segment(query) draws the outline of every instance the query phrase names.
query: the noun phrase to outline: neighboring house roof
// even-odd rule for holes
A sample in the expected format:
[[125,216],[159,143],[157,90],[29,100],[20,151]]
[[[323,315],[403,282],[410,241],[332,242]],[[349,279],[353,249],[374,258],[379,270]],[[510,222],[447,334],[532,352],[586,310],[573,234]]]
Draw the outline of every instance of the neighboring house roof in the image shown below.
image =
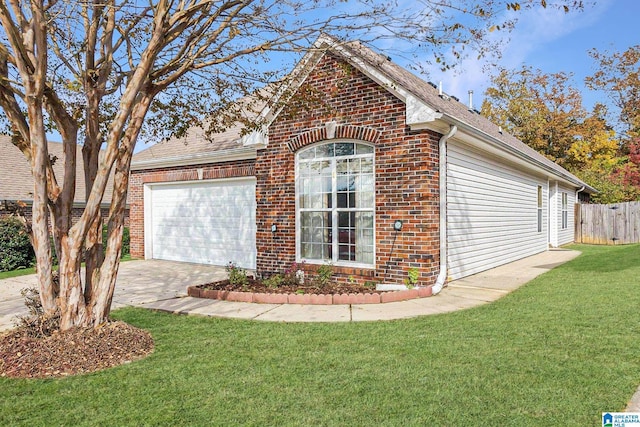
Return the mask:
[[[205,130],[206,125],[193,127],[188,130],[185,135],[178,138],[173,137],[150,146],[134,155],[132,169],[144,169],[145,165],[155,165],[160,161],[166,166],[177,166],[181,165],[225,161],[246,158],[248,154],[255,154],[255,147],[246,147],[245,143],[246,133],[244,123],[253,121],[264,108],[265,104],[264,98],[269,95],[266,88],[259,91],[259,97],[245,97],[236,102],[244,108],[239,108],[246,117],[243,121],[238,121],[228,126],[224,131],[216,133],[208,137]],[[224,157],[219,154],[225,152]]]
[[[0,201],[19,201],[30,203],[33,199],[33,188],[34,184],[30,165],[24,154],[11,142],[11,137],[7,135],[0,135]],[[85,191],[84,172],[82,160],[81,146],[77,146],[76,191],[74,199],[74,206],[84,205],[85,199]],[[58,158],[53,167],[57,178],[61,180],[63,176],[64,161],[63,147],[62,143],[54,142],[48,142],[49,154]],[[107,185],[102,205],[110,203],[112,192],[112,181],[110,180]]]
[[[292,73],[291,85],[301,84],[314,63],[313,57],[317,59],[324,50],[330,51],[342,57],[380,83],[393,93],[411,94],[420,103],[426,104],[432,110],[433,120],[440,119],[448,123],[464,127],[467,132],[475,133],[481,139],[505,149],[529,162],[537,165],[579,186],[584,186],[587,192],[598,192],[580,179],[513,136],[503,131],[488,119],[452,97],[441,94],[437,87],[396,64],[386,57],[357,42],[343,43],[332,37],[324,35],[316,42],[315,47],[298,65]],[[242,136],[242,125],[237,125],[220,134],[217,134],[212,142],[205,139],[201,128],[194,128],[187,137],[159,143],[135,155],[133,159],[132,169],[143,169],[161,166],[171,166],[204,163],[209,160],[213,161],[232,160],[235,155],[247,157],[251,145],[246,136]],[[268,106],[258,115],[262,118],[276,117],[278,112]],[[414,109],[420,114],[420,105]],[[405,102],[409,102],[407,96]]]

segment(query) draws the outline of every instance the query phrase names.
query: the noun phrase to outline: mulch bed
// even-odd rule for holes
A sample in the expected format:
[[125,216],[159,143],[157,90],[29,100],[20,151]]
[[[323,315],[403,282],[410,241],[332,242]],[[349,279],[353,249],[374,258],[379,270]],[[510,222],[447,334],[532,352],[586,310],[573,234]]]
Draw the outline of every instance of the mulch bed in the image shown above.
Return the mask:
[[98,328],[78,328],[64,332],[55,332],[49,336],[38,338],[30,337],[24,329],[18,328],[0,336],[0,376],[18,378],[53,378],[88,373],[128,363],[142,358],[153,352],[154,344],[151,336],[148,332],[116,320]]
[[355,284],[332,282],[324,286],[305,285],[287,286],[269,287],[265,285],[260,281],[249,277],[247,285],[235,285],[226,280],[200,285],[197,287],[207,290],[214,290],[244,292],[261,293],[290,294],[302,293],[307,294],[347,294],[368,293],[375,292],[375,287]]

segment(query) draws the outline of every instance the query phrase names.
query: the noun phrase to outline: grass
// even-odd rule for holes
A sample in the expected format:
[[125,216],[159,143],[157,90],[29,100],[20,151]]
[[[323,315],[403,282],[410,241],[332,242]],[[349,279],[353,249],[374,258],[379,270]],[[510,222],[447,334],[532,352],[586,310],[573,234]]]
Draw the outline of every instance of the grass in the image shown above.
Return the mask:
[[142,361],[94,374],[58,380],[0,380],[0,425],[335,425],[449,425],[581,426],[600,425],[601,411],[622,411],[640,381],[640,245],[611,247],[576,246],[584,255],[542,276],[495,303],[455,313],[388,322],[325,324],[287,324],[180,316],[129,308],[114,312],[114,316],[151,331],[156,341],[155,353]]
[[17,277],[25,275],[35,274],[35,267],[30,267],[26,268],[22,268],[15,270],[8,271],[4,271],[0,272],[0,280],[10,278]]
[[[0,272],[0,280],[10,278],[17,277],[25,275],[36,274],[35,267],[21,268],[16,270]],[[132,259],[130,254],[126,254],[121,258],[121,262],[128,261]],[[57,271],[57,265],[52,267]],[[84,266],[84,263],[81,264]]]

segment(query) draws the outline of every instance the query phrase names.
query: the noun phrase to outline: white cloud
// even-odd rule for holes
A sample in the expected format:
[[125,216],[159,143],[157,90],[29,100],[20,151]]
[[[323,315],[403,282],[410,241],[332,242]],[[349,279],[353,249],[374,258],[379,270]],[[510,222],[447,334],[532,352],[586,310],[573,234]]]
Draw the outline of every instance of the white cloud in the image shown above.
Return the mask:
[[[526,63],[535,67],[536,63],[531,63],[531,57],[542,51],[552,49],[555,43],[561,43],[562,38],[578,30],[592,25],[600,20],[612,4],[612,0],[605,0],[591,7],[585,7],[585,11],[566,14],[562,11],[551,8],[537,8],[532,10],[516,12],[519,20],[514,30],[509,35],[499,32],[494,33],[492,37],[506,37],[502,42],[501,58],[497,65],[507,68],[516,68]],[[443,72],[435,67],[426,67],[429,72],[428,79],[436,83],[442,81],[444,91],[449,94],[457,96],[466,103],[469,89],[474,91],[474,107],[479,108],[482,101],[482,96],[489,83],[491,73],[489,60],[479,60],[472,54],[464,60],[452,71]],[[512,14],[515,12],[506,12]]]

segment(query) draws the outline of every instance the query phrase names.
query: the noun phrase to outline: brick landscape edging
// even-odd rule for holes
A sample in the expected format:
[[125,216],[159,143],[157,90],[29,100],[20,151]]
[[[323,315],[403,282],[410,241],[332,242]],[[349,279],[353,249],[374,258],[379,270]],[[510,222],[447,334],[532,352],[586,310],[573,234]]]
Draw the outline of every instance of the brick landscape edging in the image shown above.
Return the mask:
[[398,291],[364,293],[334,294],[293,294],[259,293],[204,289],[199,286],[188,286],[187,291],[188,295],[192,297],[239,302],[270,304],[294,304],[317,305],[362,304],[376,304],[408,300],[432,296],[432,285],[428,286]]

